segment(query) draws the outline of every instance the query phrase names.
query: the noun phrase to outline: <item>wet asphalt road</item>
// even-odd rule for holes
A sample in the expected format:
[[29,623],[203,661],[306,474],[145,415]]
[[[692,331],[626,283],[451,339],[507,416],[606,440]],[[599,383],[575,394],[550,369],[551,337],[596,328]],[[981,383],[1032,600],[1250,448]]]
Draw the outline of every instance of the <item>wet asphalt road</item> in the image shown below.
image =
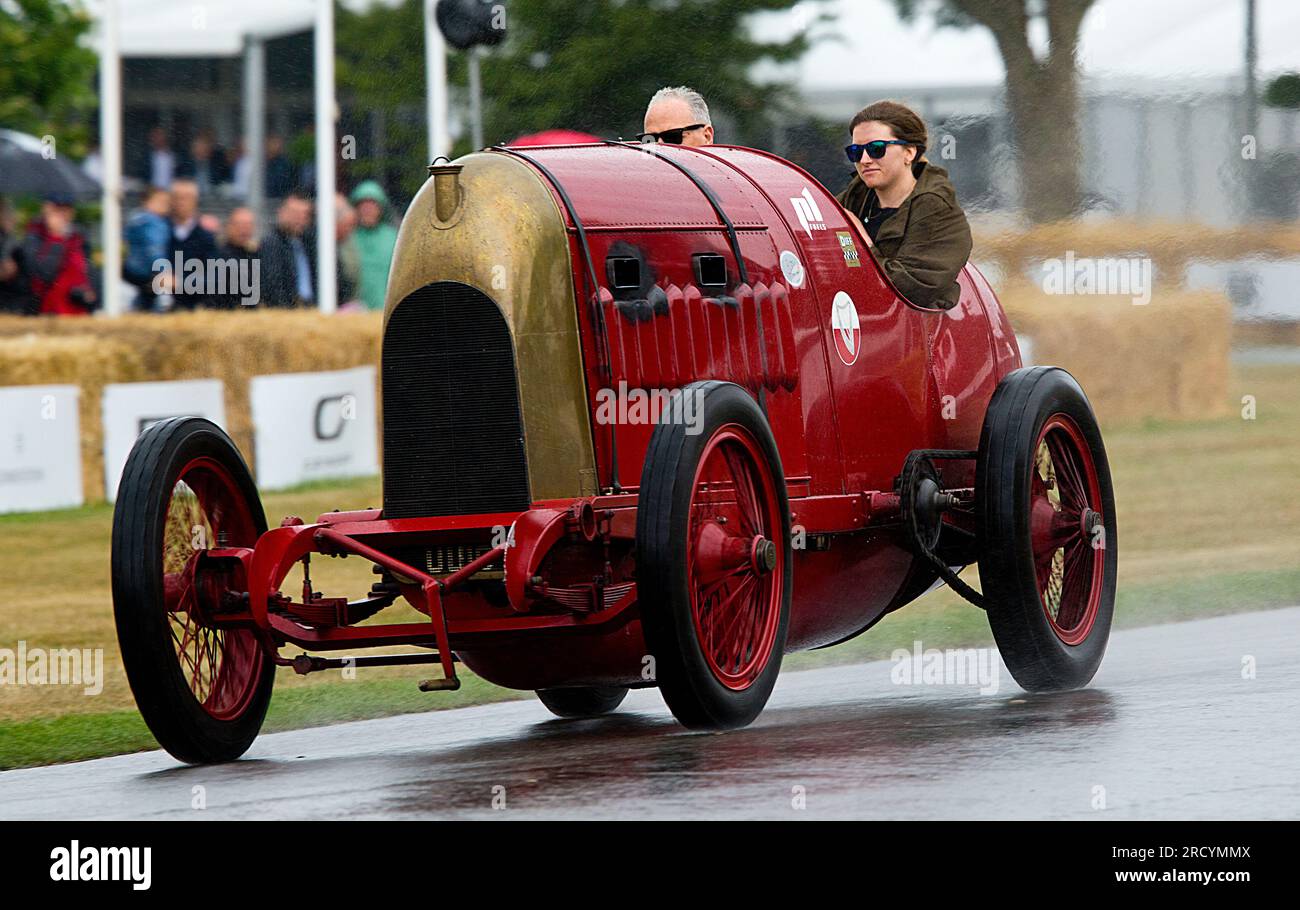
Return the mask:
[[[0,774],[0,818],[258,819],[263,818],[814,818],[1215,818],[1300,818],[1300,611],[1299,607],[1118,632],[1090,689],[1035,697],[1019,691],[1003,668],[999,693],[986,695],[969,685],[895,685],[887,662],[786,673],[765,713],[749,729],[723,734],[690,733],[675,725],[655,690],[633,692],[617,715],[590,721],[557,721],[535,700],[407,716],[263,736],[241,763],[188,769],[160,752]],[[1243,679],[1243,659],[1254,658],[1256,679]],[[190,808],[197,791],[206,797],[206,810]]]

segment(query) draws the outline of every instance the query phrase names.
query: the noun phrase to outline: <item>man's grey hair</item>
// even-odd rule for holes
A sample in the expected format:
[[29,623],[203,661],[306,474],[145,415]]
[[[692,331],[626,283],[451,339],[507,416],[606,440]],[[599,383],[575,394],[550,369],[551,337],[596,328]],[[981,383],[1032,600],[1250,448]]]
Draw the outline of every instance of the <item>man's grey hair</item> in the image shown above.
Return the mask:
[[700,123],[711,126],[711,119],[708,106],[701,94],[686,86],[660,88],[652,97],[647,107],[647,111],[661,101],[674,99],[683,101],[688,105],[695,120]]

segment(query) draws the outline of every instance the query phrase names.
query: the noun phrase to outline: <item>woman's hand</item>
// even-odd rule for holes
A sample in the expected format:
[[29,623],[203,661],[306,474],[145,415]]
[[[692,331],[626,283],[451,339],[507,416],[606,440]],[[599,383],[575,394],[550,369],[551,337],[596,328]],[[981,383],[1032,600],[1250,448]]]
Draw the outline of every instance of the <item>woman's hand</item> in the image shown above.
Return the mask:
[[862,238],[868,247],[874,247],[874,244],[865,228],[863,224],[856,214],[846,209],[846,213],[851,222],[855,225]]

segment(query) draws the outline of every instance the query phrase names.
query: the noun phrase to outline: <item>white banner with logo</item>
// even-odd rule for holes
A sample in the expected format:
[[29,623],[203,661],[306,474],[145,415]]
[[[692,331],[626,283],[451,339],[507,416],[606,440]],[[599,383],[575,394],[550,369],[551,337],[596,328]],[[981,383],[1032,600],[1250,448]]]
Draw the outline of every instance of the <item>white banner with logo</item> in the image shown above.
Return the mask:
[[261,376],[251,379],[250,392],[258,488],[279,489],[318,479],[374,475],[379,473],[377,427],[376,371],[372,365],[342,371]]
[[82,483],[78,401],[80,390],[75,385],[0,387],[0,513],[37,511],[79,506],[85,502]]
[[224,386],[219,379],[121,383],[105,385],[102,397],[102,417],[104,441],[105,494],[108,501],[114,501],[127,458],[138,436],[153,423],[174,416],[194,416],[206,418],[225,429]]

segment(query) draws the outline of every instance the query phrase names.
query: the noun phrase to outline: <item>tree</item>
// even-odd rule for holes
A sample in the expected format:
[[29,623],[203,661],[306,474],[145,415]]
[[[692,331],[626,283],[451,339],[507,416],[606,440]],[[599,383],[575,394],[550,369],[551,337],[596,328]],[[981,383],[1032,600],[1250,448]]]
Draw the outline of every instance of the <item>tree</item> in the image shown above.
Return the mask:
[[701,92],[712,107],[731,121],[736,135],[718,137],[722,142],[742,142],[756,136],[774,107],[790,97],[786,84],[757,84],[752,71],[761,62],[785,63],[797,60],[811,46],[807,28],[797,29],[780,41],[768,42],[753,39],[746,21],[755,13],[789,10],[796,0],[514,0],[508,4],[508,36],[504,47],[484,60],[484,91],[491,102],[485,115],[485,135],[490,142],[549,128],[571,128],[608,136],[632,136],[639,132],[647,100],[659,87],[686,84]]
[[358,12],[336,3],[336,86],[346,115],[375,111],[383,118],[392,173],[381,171],[365,143],[359,145],[357,160],[345,162],[347,174],[352,179],[376,178],[391,190],[398,189],[404,196],[412,196],[426,178],[427,153],[425,124],[426,96],[423,5],[421,0],[405,0],[393,7],[377,4]]
[[[963,27],[982,26],[991,30],[1006,69],[1006,91],[1016,155],[1020,167],[1023,209],[1032,222],[1065,219],[1077,214],[1081,196],[1078,74],[1077,53],[1082,21],[1095,0],[894,0],[901,16],[906,22],[924,11],[932,15],[939,26]],[[1041,57],[1035,54],[1029,37],[1031,20],[1039,17],[1046,26],[1047,48]]]
[[81,44],[92,22],[78,3],[67,0],[6,0],[0,3],[0,126],[37,135],[56,134],[73,154],[83,150],[86,120],[95,103],[94,81],[97,63],[95,52]]
[[1266,105],[1273,107],[1291,109],[1300,109],[1300,73],[1289,72],[1280,75],[1270,82],[1263,94],[1263,100]]
[[[790,97],[786,83],[758,83],[752,70],[761,62],[783,63],[797,60],[811,45],[808,30],[821,16],[776,42],[753,39],[746,20],[755,13],[789,10],[797,0],[505,0],[507,29],[506,42],[482,58],[486,142],[494,143],[548,128],[571,128],[610,137],[639,133],[645,105],[652,93],[665,85],[689,85],[701,92],[714,110],[734,126],[734,134],[718,136],[721,142],[742,142],[757,135],[774,107]],[[422,6],[419,0],[407,0],[392,8],[376,5],[359,14],[338,8],[338,80],[345,97],[364,110],[422,109],[425,89]],[[401,136],[391,135],[393,146],[406,144],[413,174],[424,178],[424,126],[395,120]],[[448,77],[453,86],[466,85],[465,53],[450,52]],[[469,141],[463,138],[455,151],[469,152]]]

